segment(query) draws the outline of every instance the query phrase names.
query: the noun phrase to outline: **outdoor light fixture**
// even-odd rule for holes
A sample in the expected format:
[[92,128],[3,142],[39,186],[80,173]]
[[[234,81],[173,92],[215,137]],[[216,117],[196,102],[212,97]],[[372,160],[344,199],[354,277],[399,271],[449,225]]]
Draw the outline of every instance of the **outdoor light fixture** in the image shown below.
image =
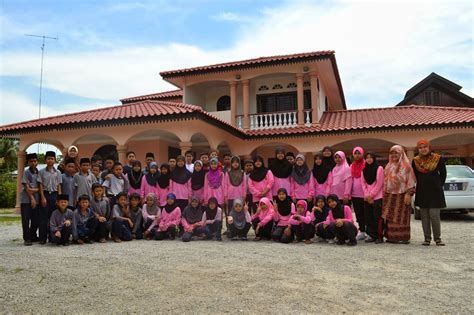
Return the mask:
[[238,80],[242,79],[241,78],[241,74],[240,76],[239,74],[234,77]]
[[304,72],[308,72],[309,71],[309,67],[305,66],[303,69]]

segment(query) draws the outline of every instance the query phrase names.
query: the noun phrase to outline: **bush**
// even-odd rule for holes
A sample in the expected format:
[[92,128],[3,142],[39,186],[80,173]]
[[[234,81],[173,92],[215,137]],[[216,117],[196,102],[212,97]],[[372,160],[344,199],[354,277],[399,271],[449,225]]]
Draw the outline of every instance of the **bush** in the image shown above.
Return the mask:
[[16,181],[15,181],[10,178],[5,177],[7,176],[1,176],[0,179],[0,208],[14,208],[16,203]]

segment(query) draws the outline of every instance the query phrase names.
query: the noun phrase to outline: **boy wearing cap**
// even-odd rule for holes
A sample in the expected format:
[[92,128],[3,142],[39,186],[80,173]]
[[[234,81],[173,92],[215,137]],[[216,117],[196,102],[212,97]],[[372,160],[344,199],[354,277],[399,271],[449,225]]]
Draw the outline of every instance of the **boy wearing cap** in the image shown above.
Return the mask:
[[49,222],[50,228],[50,241],[55,244],[59,245],[68,246],[70,237],[72,232],[73,214],[72,210],[68,208],[69,196],[64,194],[57,195],[57,209],[52,212]]
[[55,168],[54,164],[56,161],[56,154],[52,151],[48,151],[45,153],[46,167],[38,172],[38,178],[41,207],[39,215],[39,243],[45,245],[48,234],[48,221],[50,218],[52,213],[56,208],[56,203],[58,194],[61,194],[61,189],[62,177],[60,171]]
[[145,158],[145,162],[146,164],[144,169],[143,170],[143,174],[147,174],[149,170],[150,163],[155,161],[155,158],[154,153],[150,152],[147,152]]
[[76,202],[75,195],[75,181],[74,177],[76,173],[76,162],[73,158],[69,158],[65,160],[63,172],[64,171],[62,175],[61,192],[69,196],[69,200],[68,207],[74,211]]
[[91,166],[89,158],[80,158],[80,171],[74,176],[75,186],[75,196],[77,201],[79,196],[86,195],[91,199],[93,198],[92,189],[92,185],[97,182],[97,178],[92,174],[90,170]]
[[38,161],[36,153],[26,154],[27,163],[29,167],[24,172],[22,179],[21,204],[21,214],[24,246],[31,246],[33,241],[37,240],[36,232],[39,222],[38,223],[40,209],[39,200],[39,191],[37,179],[38,177],[38,172],[37,167]]

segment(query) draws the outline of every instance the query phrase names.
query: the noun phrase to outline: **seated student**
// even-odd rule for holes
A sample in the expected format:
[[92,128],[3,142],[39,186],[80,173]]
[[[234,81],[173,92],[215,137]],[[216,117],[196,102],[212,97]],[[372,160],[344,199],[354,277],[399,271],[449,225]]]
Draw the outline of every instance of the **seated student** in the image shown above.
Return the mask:
[[116,201],[116,197],[123,192],[127,193],[129,185],[127,178],[123,174],[123,170],[121,162],[116,162],[113,166],[113,172],[111,175],[107,176],[105,181],[103,182],[103,186],[106,187],[106,196],[110,199],[110,203],[112,208]]
[[351,207],[342,204],[337,195],[332,194],[328,196],[327,201],[330,210],[326,220],[323,224],[329,228],[337,238],[337,245],[344,245],[348,239],[347,245],[352,246],[358,245],[356,239],[357,229],[353,222]]
[[193,172],[191,176],[191,183],[192,195],[197,197],[202,201],[203,201],[204,195],[204,184],[206,172],[203,169],[203,165],[202,161],[198,160],[194,162],[194,165]]
[[93,196],[92,193],[92,185],[97,182],[96,178],[90,171],[90,158],[80,158],[80,171],[74,176],[75,188],[75,192],[76,200],[83,195],[88,195],[91,200]]
[[264,197],[260,201],[257,208],[255,213],[251,217],[253,227],[255,231],[255,237],[254,241],[260,241],[262,238],[270,240],[273,226],[274,208],[269,198]]
[[50,241],[55,244],[60,245],[69,246],[69,239],[71,235],[72,231],[73,215],[73,211],[68,208],[69,196],[64,194],[60,194],[62,195],[58,195],[56,205],[57,203],[57,209],[53,211],[49,222],[50,230]]
[[312,213],[314,217],[313,223],[315,227],[319,242],[330,241],[332,244],[335,236],[333,234],[326,226],[325,228],[323,223],[326,219],[329,213],[329,208],[326,203],[326,199],[324,195],[319,195],[315,197],[315,205],[312,209]]
[[139,194],[137,193],[132,193],[129,197],[129,216],[133,223],[132,236],[133,239],[142,239],[143,237],[142,226],[142,210],[140,206],[141,198]]
[[90,203],[91,209],[93,210],[95,217],[98,221],[97,227],[93,236],[93,240],[101,243],[105,243],[109,233],[111,227],[109,223],[110,216],[111,212],[109,200],[103,196],[104,190],[100,183],[94,183],[92,186],[93,197]]
[[157,188],[157,196],[159,200],[159,204],[161,208],[162,207],[166,205],[167,201],[167,196],[170,191],[170,171],[171,173],[170,167],[167,163],[163,163],[160,167],[160,175],[159,175],[157,183],[158,183]]
[[158,170],[158,166],[156,162],[151,162],[148,167],[148,171],[147,172],[142,178],[140,193],[142,200],[145,201],[146,195],[147,197],[150,193],[157,194],[158,194],[158,180],[160,175]]
[[134,160],[131,165],[130,170],[126,173],[127,179],[129,183],[129,188],[128,193],[130,197],[133,193],[141,194],[141,187],[143,176],[144,176],[142,170],[141,162],[137,160]]
[[38,171],[37,167],[38,161],[38,157],[36,153],[30,153],[26,155],[27,162],[29,167],[24,171],[22,179],[21,202],[21,214],[22,226],[24,245],[31,246],[33,241],[37,241],[38,239],[36,233],[39,223],[39,210],[40,212],[38,185]]
[[315,229],[313,224],[314,218],[314,214],[310,211],[307,210],[307,202],[304,200],[299,200],[296,204],[296,213],[291,216],[289,223],[291,225],[293,234],[295,237],[297,242],[305,241],[305,244],[310,244],[312,243],[311,239],[313,238],[315,233]]
[[177,206],[176,201],[176,197],[173,193],[169,193],[166,198],[166,205],[162,209],[159,217],[158,228],[154,230],[155,240],[163,240],[167,238],[171,240],[175,239],[181,219],[181,209]]
[[208,201],[203,217],[203,222],[204,220],[206,225],[205,227],[207,231],[208,239],[210,239],[214,236],[217,241],[222,241],[221,235],[222,225],[222,210],[219,206],[216,197],[211,197]]
[[182,213],[181,225],[184,231],[182,238],[182,242],[188,242],[192,240],[193,236],[199,236],[206,233],[206,236],[209,236],[208,231],[205,229],[204,212],[199,200],[197,197],[193,196],[190,203],[184,209]]
[[288,194],[286,188],[280,188],[277,192],[277,197],[274,203],[274,212],[273,219],[276,225],[275,229],[272,233],[272,240],[284,243],[289,243],[293,240],[293,236],[291,226],[289,222],[291,217],[295,212],[295,206]]
[[131,219],[129,213],[128,198],[126,192],[122,192],[117,195],[117,202],[114,206],[112,212],[111,218],[112,224],[112,231],[111,235],[114,242],[119,243],[123,241],[132,241],[132,231],[134,224]]
[[93,211],[90,207],[90,199],[88,195],[79,196],[77,209],[74,211],[73,220],[73,224],[72,233],[74,242],[81,245],[85,243],[92,243],[96,229],[97,229],[98,221],[95,216]]
[[146,197],[146,202],[147,203],[143,204],[142,211],[143,224],[144,236],[147,239],[151,239],[152,235],[151,229],[153,228],[153,224],[156,219],[159,218],[159,202],[156,195],[153,193],[149,193]]
[[75,209],[76,202],[75,189],[76,191],[75,183],[76,167],[76,163],[75,159],[69,158],[65,160],[64,167],[64,173],[62,174],[61,189],[62,194],[65,194],[69,196],[68,206],[71,210]]
[[243,205],[242,199],[233,199],[233,206],[227,218],[227,222],[229,226],[230,232],[230,236],[232,240],[240,240],[247,241],[247,235],[250,229],[251,225],[251,217],[249,213],[248,204]]

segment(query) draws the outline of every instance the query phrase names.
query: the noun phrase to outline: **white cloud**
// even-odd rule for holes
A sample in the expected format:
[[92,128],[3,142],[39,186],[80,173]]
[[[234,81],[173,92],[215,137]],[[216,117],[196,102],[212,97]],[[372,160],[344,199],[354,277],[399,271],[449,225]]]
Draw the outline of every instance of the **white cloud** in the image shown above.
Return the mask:
[[217,21],[236,22],[247,22],[251,21],[252,18],[248,16],[244,16],[240,14],[233,12],[221,12],[217,14],[210,17],[212,18],[212,19]]

